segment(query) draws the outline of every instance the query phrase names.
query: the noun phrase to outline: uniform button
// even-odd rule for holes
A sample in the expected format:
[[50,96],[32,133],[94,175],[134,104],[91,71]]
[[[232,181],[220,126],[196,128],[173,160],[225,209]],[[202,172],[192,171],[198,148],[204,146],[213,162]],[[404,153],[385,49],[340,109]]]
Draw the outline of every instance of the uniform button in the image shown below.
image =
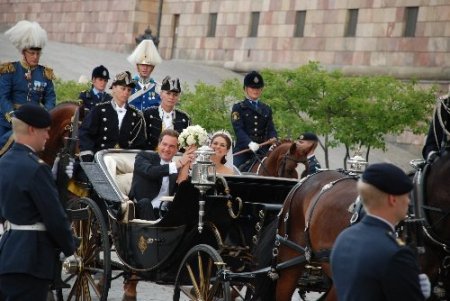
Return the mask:
[[187,120],[183,119],[181,120],[184,122]]
[[258,129],[256,128],[254,130],[256,133]]
[[103,108],[102,111],[103,112],[107,111]]
[[104,131],[107,131],[107,127],[106,128],[105,126]]
[[106,122],[107,120],[107,118],[103,118],[103,121]]
[[107,137],[105,136],[104,135],[103,140],[107,140]]
[[257,119],[258,119],[258,116],[255,115],[254,118]]
[[134,123],[134,122],[132,122],[131,124],[133,127]]
[[131,136],[132,132],[132,131],[130,131],[129,133]]
[[153,117],[151,114],[150,116],[151,120]]
[[149,124],[149,128],[153,127],[152,126],[152,124]]
[[104,146],[105,148],[105,144],[101,144],[102,149]]
[[136,113],[133,112],[133,116],[136,116]]

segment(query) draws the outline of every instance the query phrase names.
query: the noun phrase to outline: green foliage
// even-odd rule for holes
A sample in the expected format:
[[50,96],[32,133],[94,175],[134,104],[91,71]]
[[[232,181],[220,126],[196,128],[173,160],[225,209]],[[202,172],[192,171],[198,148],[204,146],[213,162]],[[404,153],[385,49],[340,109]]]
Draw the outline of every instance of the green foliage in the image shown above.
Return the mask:
[[87,89],[90,89],[91,85],[90,83],[84,84],[80,84],[74,81],[64,81],[60,79],[56,79],[54,82],[55,87],[55,91],[57,98],[57,103],[68,101],[78,100],[80,92]]
[[209,132],[211,132],[222,129],[226,129],[231,133],[233,133],[230,116],[231,108],[233,104],[243,98],[242,85],[237,79],[233,79],[224,81],[221,86],[213,86],[200,82],[195,85],[195,90],[193,91],[189,90],[189,88],[185,88],[181,96],[180,104],[180,108],[185,111],[190,115],[193,124],[199,124]]

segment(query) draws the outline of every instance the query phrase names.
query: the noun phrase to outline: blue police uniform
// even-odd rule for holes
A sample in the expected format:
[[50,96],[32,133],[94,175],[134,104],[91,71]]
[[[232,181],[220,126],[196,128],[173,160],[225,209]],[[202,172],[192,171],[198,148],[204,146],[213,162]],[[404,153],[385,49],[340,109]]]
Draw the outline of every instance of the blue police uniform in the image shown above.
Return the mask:
[[55,107],[56,99],[53,82],[54,76],[52,69],[39,65],[31,69],[31,75],[27,81],[26,75],[28,68],[24,63],[17,61],[0,65],[0,148],[5,144],[11,134],[11,125],[9,119],[9,113],[13,111],[23,104],[28,102],[40,104],[49,110]]
[[[23,144],[15,143],[12,147],[0,160],[0,219],[15,224],[13,228],[4,233],[0,241],[0,295],[10,296],[14,300],[45,300],[48,286],[55,274],[55,264],[61,250],[67,257],[74,253],[75,246],[67,217],[59,200],[56,186],[53,179],[50,167],[37,157],[36,153]],[[40,222],[45,225],[45,231],[17,229],[17,225],[32,225]],[[25,291],[32,286],[45,296],[35,295],[37,291]]]
[[313,156],[308,157],[308,170],[307,175],[310,175],[315,173],[321,169],[321,166],[315,155],[311,155]]
[[[233,105],[231,114],[232,124],[236,137],[236,145],[233,152],[236,152],[248,148],[248,144],[252,141],[258,143],[264,142],[271,138],[277,137],[277,133],[273,121],[272,111],[270,107],[259,100],[256,106],[251,103],[247,98],[246,100]],[[234,157],[234,164],[238,167],[253,156],[252,152],[248,152]],[[266,151],[268,147],[261,149],[262,152]]]
[[[160,134],[163,130],[163,126],[162,117],[160,113],[161,110],[159,106],[153,106],[153,107],[146,109],[143,114],[145,119],[146,127],[147,141],[148,149],[152,150],[156,150]],[[183,111],[175,108],[172,112],[172,119],[173,129],[180,133],[191,124],[191,121],[189,115]]]
[[119,130],[119,123],[118,114],[111,101],[99,104],[93,108],[85,118],[79,130],[80,144],[80,156],[87,155],[92,156],[99,150],[111,148],[134,149],[141,149],[145,148],[146,144],[145,123],[141,112],[132,106],[125,104],[126,112]]
[[419,269],[413,251],[396,238],[392,228],[387,222],[367,214],[361,222],[343,231],[338,237],[333,247],[331,255],[331,261],[333,280],[337,290],[338,300],[343,301],[358,301],[362,300],[369,301],[376,301],[385,300],[400,301],[425,300],[420,288],[419,279]]
[[112,100],[112,96],[109,94],[105,92],[97,93],[95,93],[94,88],[89,89],[91,90],[86,90],[81,92],[79,95],[79,99],[82,101],[83,115],[86,116],[90,110],[98,104]]
[[[151,77],[150,80],[146,85],[148,86],[146,88],[138,76],[136,76],[132,79],[138,83],[133,90],[130,98],[129,103],[135,107],[139,110],[142,111],[153,106],[158,106],[161,100],[159,95],[156,90],[157,84]],[[140,96],[133,99],[133,95],[136,93],[142,93]]]

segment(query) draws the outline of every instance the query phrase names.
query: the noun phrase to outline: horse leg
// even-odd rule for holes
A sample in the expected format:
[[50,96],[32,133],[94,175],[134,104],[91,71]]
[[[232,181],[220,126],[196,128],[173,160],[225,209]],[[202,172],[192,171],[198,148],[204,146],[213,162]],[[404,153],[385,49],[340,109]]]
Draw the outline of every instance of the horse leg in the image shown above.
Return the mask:
[[297,266],[295,266],[285,270],[281,274],[280,272],[280,277],[277,281],[276,292],[276,301],[290,301],[294,292],[297,287],[297,281],[302,273],[304,268]]

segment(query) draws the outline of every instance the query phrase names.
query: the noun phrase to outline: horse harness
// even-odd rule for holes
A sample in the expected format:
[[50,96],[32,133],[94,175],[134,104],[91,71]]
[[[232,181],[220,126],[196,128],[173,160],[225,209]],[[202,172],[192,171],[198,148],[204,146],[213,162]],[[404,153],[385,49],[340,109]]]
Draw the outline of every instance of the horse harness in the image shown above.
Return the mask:
[[[316,173],[303,178],[290,192],[286,198],[288,210],[285,214],[285,218],[281,221],[279,218],[275,242],[275,246],[272,251],[272,261],[271,268],[267,275],[272,279],[275,280],[279,278],[277,271],[286,268],[307,262],[328,262],[331,250],[321,250],[317,252],[313,252],[309,236],[309,222],[313,215],[314,210],[324,193],[328,191],[338,183],[348,180],[356,181],[359,178],[356,174],[339,171],[346,173],[343,177],[335,180],[323,186],[319,194],[314,198],[305,227],[304,231],[306,243],[305,248],[299,245],[290,240],[287,233],[289,233],[289,225],[288,221],[289,219],[292,200],[292,195],[304,186],[303,184],[309,180],[314,175],[325,170],[321,170]],[[279,252],[278,248],[282,244],[300,253],[305,254],[302,256],[298,256],[287,261],[277,265],[277,257]],[[285,233],[284,237],[278,234],[278,230],[282,221],[284,223]],[[277,217],[281,217],[282,210]]]
[[289,152],[289,150],[287,150],[285,154],[284,154],[281,162],[282,162],[279,166],[277,173],[278,177],[283,177],[286,170],[286,165],[288,161],[292,161],[297,164],[304,162],[303,161],[303,160],[295,158],[295,157],[290,155]]

